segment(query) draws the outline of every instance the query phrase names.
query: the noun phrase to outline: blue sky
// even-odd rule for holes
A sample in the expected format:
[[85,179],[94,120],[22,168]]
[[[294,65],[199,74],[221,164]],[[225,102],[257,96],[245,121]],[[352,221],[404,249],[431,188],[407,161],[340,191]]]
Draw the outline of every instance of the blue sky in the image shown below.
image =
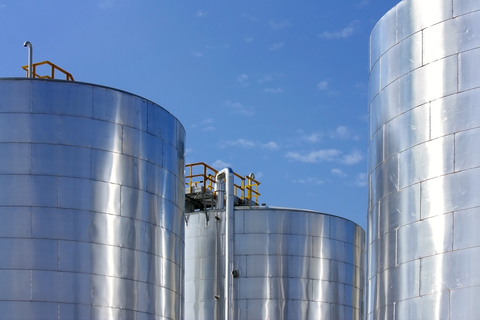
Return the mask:
[[260,202],[275,206],[309,209],[346,217],[366,228],[367,196],[368,108],[367,104],[369,35],[375,24],[398,0],[275,1],[265,0],[226,1],[156,0],[90,0],[78,1],[50,0],[36,1],[0,0],[0,77],[23,77],[26,73],[19,67],[27,63],[27,49],[22,45],[28,39],[34,47],[34,62],[49,60],[70,72],[77,81],[99,84],[135,93],[161,105],[181,121],[187,132],[186,163],[205,162],[219,169],[229,166],[242,176],[254,172],[260,183]]

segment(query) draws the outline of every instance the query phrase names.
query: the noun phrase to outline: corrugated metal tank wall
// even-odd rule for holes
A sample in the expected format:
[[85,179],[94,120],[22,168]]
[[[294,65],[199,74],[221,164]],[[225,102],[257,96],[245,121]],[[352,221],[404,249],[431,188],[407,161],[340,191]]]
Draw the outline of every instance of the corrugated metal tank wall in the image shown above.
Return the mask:
[[[239,320],[273,319],[277,320],[326,319],[363,319],[364,259],[364,230],[354,223],[343,218],[306,210],[260,207],[236,207],[234,213],[234,269],[239,270],[239,278],[233,278],[233,318]],[[185,319],[223,319],[224,315],[224,236],[224,211],[208,211],[209,220],[207,224],[205,212],[195,212],[187,215],[185,259],[186,264]],[[215,214],[221,219],[216,221]]]
[[183,221],[184,191],[184,129],[177,119],[159,106],[135,95],[105,87],[74,82],[21,79],[0,79],[0,319],[182,319],[184,226]]
[[475,319],[480,313],[478,298],[480,291],[480,155],[478,146],[480,139],[480,3],[476,0],[403,0],[378,22],[371,35],[371,59],[369,86],[370,116],[369,172],[370,194],[368,221],[367,319]]

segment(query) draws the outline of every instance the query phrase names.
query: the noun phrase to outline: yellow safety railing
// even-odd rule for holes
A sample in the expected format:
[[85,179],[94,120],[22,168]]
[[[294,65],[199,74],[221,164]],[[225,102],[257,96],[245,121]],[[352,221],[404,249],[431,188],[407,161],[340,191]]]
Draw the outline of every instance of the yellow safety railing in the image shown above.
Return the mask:
[[[205,192],[208,190],[214,193],[214,185],[216,182],[215,178],[218,172],[218,171],[203,162],[188,164],[186,166],[185,183],[188,189],[188,193],[194,192],[194,188],[200,186],[204,189],[201,190]],[[258,204],[258,198],[260,194],[258,190],[260,183],[252,177],[247,176],[243,177],[234,172],[234,195],[244,201],[248,199],[248,203],[254,202]],[[240,183],[236,182],[240,179]]]
[[[42,61],[44,62],[40,62],[32,64],[32,72],[33,78],[38,78],[55,79],[55,70],[57,70],[64,74],[65,74],[67,82],[68,81],[74,81],[73,77],[70,73],[55,65],[49,61]],[[49,75],[40,76],[40,75],[36,73],[36,67],[42,65],[47,65],[51,66],[51,74]],[[27,78],[28,76],[28,65],[24,66],[22,66],[22,70],[23,68],[27,73]]]

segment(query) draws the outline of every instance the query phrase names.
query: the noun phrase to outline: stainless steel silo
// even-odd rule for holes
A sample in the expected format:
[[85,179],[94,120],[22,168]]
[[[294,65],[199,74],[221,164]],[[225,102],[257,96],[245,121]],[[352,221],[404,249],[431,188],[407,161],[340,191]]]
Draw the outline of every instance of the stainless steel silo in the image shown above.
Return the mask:
[[[280,320],[323,319],[363,319],[364,251],[364,230],[351,221],[338,217],[313,211],[259,206],[236,206],[230,218],[231,236],[226,235],[226,210],[211,210],[186,213],[185,246],[185,315],[186,319],[225,319],[225,304],[230,305],[229,319],[243,320],[270,319]],[[229,237],[233,240],[229,259],[225,258],[226,242]],[[231,270],[226,278],[226,261],[231,262]],[[225,286],[230,288],[230,296],[226,302]]]
[[183,319],[183,311],[184,181],[184,129],[178,120],[158,105],[126,92],[91,84],[53,80],[25,79],[0,79],[0,319]]
[[370,53],[369,102],[370,115],[369,172],[370,193],[368,221],[367,319],[475,319],[480,313],[480,305],[477,301],[480,290],[480,238],[478,230],[480,226],[480,176],[478,144],[480,135],[480,2],[475,0],[404,0],[386,14],[378,23],[371,34]]

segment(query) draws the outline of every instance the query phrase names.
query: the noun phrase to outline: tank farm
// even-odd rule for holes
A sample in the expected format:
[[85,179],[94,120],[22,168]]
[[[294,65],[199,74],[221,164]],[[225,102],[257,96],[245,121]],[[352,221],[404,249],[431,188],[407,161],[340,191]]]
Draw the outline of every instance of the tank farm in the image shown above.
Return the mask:
[[[75,81],[72,75],[48,61],[33,63],[31,42],[24,42],[30,51],[26,78],[0,78],[0,320],[58,319],[254,320],[349,319],[357,320],[404,319],[476,319],[480,313],[480,207],[480,46],[480,2],[476,0],[402,0],[379,20],[370,36],[368,107],[370,120],[368,155],[368,208],[359,208],[359,214],[368,214],[368,231],[344,218],[317,211],[263,205],[260,184],[253,174],[241,175],[228,168],[214,168],[203,162],[185,164],[186,131],[178,119],[159,105],[131,93],[99,85]],[[67,80],[37,75],[37,67],[47,63]]]

